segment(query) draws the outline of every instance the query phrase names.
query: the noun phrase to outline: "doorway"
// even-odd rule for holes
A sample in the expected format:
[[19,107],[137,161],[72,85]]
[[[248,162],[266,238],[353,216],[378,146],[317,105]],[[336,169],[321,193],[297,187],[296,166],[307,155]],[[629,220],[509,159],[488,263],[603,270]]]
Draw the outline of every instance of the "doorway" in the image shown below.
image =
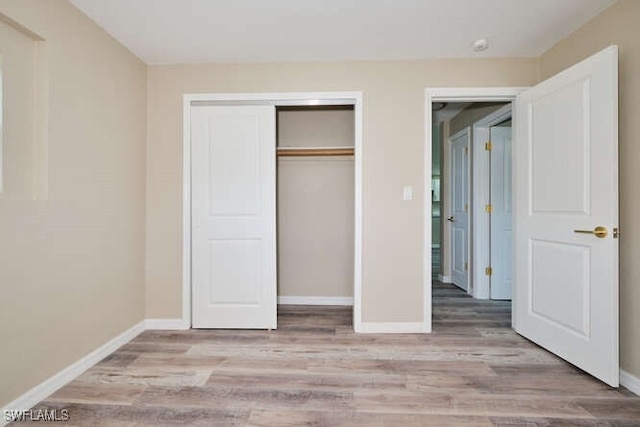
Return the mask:
[[[445,248],[450,247],[449,242],[450,236],[441,229],[439,239],[431,239],[439,232],[434,229],[434,223],[443,223],[446,216],[444,196],[448,191],[443,179],[445,172],[443,166],[449,155],[444,146],[444,140],[443,133],[451,131],[442,125],[438,126],[439,132],[434,131],[434,124],[445,122],[437,117],[444,115],[450,119],[474,102],[501,103],[511,103],[525,88],[505,87],[507,88],[430,88],[425,90],[425,123],[426,127],[425,150],[425,176],[430,177],[432,182],[437,181],[437,187],[426,185],[425,198],[425,211],[429,213],[425,217],[424,231],[425,253],[438,252],[439,263],[432,265],[430,255],[424,265],[424,314],[426,331],[432,331],[432,281],[437,280],[452,281],[445,273],[448,267],[446,258],[443,254]],[[443,111],[432,112],[435,105],[439,109],[444,109],[448,104],[450,108]],[[477,195],[474,188],[471,195],[474,199]],[[434,197],[439,198],[438,203],[434,203]],[[473,279],[470,280],[471,287],[473,287]],[[453,103],[458,109],[452,108]],[[435,148],[434,143],[440,146]]]
[[438,171],[440,176],[439,190],[443,193],[432,215],[441,213],[442,219],[432,233],[432,247],[438,247],[441,256],[432,258],[432,270],[439,273],[433,277],[444,283],[451,283],[475,298],[511,300],[511,240],[513,236],[511,228],[511,124],[511,104],[502,102],[443,102],[435,104],[432,115],[434,134],[441,137],[433,139],[433,170]]

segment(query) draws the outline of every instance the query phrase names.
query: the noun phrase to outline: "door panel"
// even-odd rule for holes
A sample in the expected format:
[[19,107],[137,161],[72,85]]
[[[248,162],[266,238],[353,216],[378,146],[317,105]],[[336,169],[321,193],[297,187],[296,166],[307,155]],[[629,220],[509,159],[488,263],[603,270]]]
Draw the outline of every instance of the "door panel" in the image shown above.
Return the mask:
[[[531,240],[532,287],[531,302],[531,312],[547,321],[555,323],[588,337],[589,313],[589,306],[588,301],[589,291],[588,272],[590,268],[590,252],[588,247],[547,241]],[[572,303],[566,305],[567,300]]]
[[[515,311],[514,324],[516,331],[607,383],[617,387],[619,380],[618,345],[618,241],[612,230],[618,225],[617,49],[614,45],[521,94],[516,101],[516,144],[514,148],[515,196]],[[608,232],[602,239],[591,233],[597,225],[605,227]]]
[[[231,240],[213,239],[209,241],[210,247],[209,256],[210,270],[208,287],[209,305],[234,304],[253,305],[257,307],[260,303],[260,279],[259,275],[260,269],[260,241],[256,239],[238,240]],[[235,284],[233,286],[218,286],[219,281]]]
[[467,128],[451,137],[451,148],[452,170],[451,174],[452,202],[451,210],[453,214],[449,218],[452,229],[452,237],[451,241],[452,247],[452,280],[454,284],[464,290],[469,291],[469,214],[469,181],[470,177],[469,168],[469,150],[470,140],[469,129]]
[[532,146],[532,211],[539,214],[576,213],[587,215],[589,188],[588,176],[589,154],[588,128],[590,120],[589,113],[589,81],[586,77],[577,82],[573,82],[531,103],[530,107],[532,138],[536,141]]
[[208,151],[210,171],[209,199],[211,216],[254,216],[259,213],[260,203],[259,167],[258,160],[260,139],[258,134],[260,123],[251,116],[239,117],[222,117],[223,124],[217,123],[209,129],[210,135],[210,142]]
[[192,290],[193,326],[197,328],[276,328],[276,322],[275,151],[275,111],[273,106],[199,106],[192,108]]

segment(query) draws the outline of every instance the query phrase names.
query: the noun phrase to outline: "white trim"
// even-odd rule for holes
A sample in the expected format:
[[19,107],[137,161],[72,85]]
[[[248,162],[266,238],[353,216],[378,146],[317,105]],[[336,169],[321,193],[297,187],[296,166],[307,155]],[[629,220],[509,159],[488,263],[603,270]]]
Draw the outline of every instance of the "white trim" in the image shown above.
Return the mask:
[[[432,229],[433,225],[432,212],[432,145],[433,130],[431,101],[429,98],[429,92],[425,92],[426,100],[425,107],[425,126],[424,130],[425,138],[425,142],[423,150],[423,161],[424,165],[423,174],[423,210],[424,214],[423,237],[423,254],[422,258],[423,270],[423,320],[421,328],[425,332],[431,332],[431,320],[432,314],[431,293],[432,259]],[[444,266],[442,259],[442,251],[441,249],[440,261],[442,269]],[[444,217],[441,202],[440,217]],[[427,297],[427,286],[428,288],[428,300]],[[440,200],[444,199],[441,195]]]
[[473,297],[479,299],[490,299],[490,276],[486,275],[485,268],[490,265],[490,217],[483,208],[490,202],[490,168],[489,157],[483,145],[489,140],[489,128],[511,117],[512,113],[512,105],[509,103],[472,124],[473,163],[472,168],[472,220],[473,224],[472,245],[472,269]]
[[183,236],[182,253],[182,318],[183,323],[191,326],[192,322],[191,311],[192,311],[191,302],[191,142],[191,116],[190,112],[191,106],[191,97],[184,94],[183,101],[183,165],[182,169],[183,175],[183,203],[182,212],[183,228],[182,232]]
[[432,331],[425,329],[425,324],[422,322],[362,322],[360,332],[363,333],[427,333]]
[[[425,108],[424,179],[424,186],[425,190],[424,199],[423,227],[424,231],[423,254],[423,303],[424,309],[423,330],[429,332],[432,328],[432,289],[431,266],[431,206],[429,193],[431,189],[431,177],[432,169],[431,160],[432,138],[432,102],[436,101],[459,102],[476,102],[499,101],[512,102],[526,87],[478,87],[460,88],[425,88]],[[450,278],[441,275],[443,281]],[[440,261],[444,264],[444,259]]]
[[349,92],[291,92],[269,93],[203,93],[185,94],[184,98],[192,102],[202,103],[213,102],[241,103],[263,101],[262,105],[292,106],[311,105],[326,105],[325,101],[330,101],[332,105],[354,105],[354,99],[362,96],[362,92]]
[[353,318],[354,331],[357,332],[361,329],[362,317],[362,257],[363,235],[363,100],[361,92],[357,92],[355,97],[354,114],[355,125],[354,158],[355,189],[354,196],[354,214],[355,218],[354,227],[354,293]]
[[266,104],[278,106],[313,105],[324,104],[329,101],[336,105],[354,105],[355,134],[354,149],[354,180],[355,184],[354,199],[354,299],[353,322],[355,331],[359,332],[362,316],[362,184],[363,114],[362,110],[363,102],[362,92],[297,92],[293,93],[271,93],[187,94],[183,95],[183,211],[182,232],[183,239],[182,252],[182,324],[190,327],[192,323],[191,312],[191,188],[190,111],[192,103],[221,102],[233,103],[262,102]]
[[[455,88],[429,88],[425,89],[427,101],[467,102],[508,102],[512,101],[522,92],[528,88],[526,87],[460,87]],[[431,114],[431,108],[425,112]]]
[[[30,390],[26,392],[19,397],[2,408],[1,413],[3,415],[5,410],[25,410],[29,409],[46,398],[60,388],[72,381],[94,365],[134,338],[145,330],[145,321],[142,321],[122,333],[72,364],[68,366]],[[1,426],[4,421],[4,416],[0,421]]]
[[278,296],[278,304],[287,305],[325,305],[348,306],[353,306],[354,302],[354,297],[329,297],[307,296]]
[[624,370],[620,370],[620,381],[619,379],[620,384],[626,388],[630,391],[640,396],[640,378],[637,377]]
[[439,281],[443,283],[447,283],[449,284],[453,282],[452,276],[440,275],[439,276]]
[[156,319],[146,319],[145,324],[146,330],[186,330],[190,329],[190,325],[185,323],[182,318],[172,319],[164,319],[158,318]]

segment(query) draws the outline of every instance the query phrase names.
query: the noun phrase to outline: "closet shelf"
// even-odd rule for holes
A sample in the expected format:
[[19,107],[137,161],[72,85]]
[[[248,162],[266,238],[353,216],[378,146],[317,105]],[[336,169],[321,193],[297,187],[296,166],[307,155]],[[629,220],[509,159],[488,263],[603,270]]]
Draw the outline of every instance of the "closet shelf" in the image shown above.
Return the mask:
[[315,147],[311,148],[278,147],[277,150],[277,155],[280,156],[290,157],[299,156],[354,156],[354,147],[325,147],[319,148]]

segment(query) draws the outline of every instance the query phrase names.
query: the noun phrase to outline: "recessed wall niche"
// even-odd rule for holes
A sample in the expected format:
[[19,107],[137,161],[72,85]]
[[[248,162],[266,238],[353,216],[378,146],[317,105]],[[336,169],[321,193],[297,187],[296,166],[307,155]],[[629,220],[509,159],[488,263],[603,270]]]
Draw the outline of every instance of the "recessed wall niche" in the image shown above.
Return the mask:
[[0,199],[24,199],[43,200],[48,198],[47,119],[47,97],[46,42],[42,37],[5,15],[0,14],[0,136]]

